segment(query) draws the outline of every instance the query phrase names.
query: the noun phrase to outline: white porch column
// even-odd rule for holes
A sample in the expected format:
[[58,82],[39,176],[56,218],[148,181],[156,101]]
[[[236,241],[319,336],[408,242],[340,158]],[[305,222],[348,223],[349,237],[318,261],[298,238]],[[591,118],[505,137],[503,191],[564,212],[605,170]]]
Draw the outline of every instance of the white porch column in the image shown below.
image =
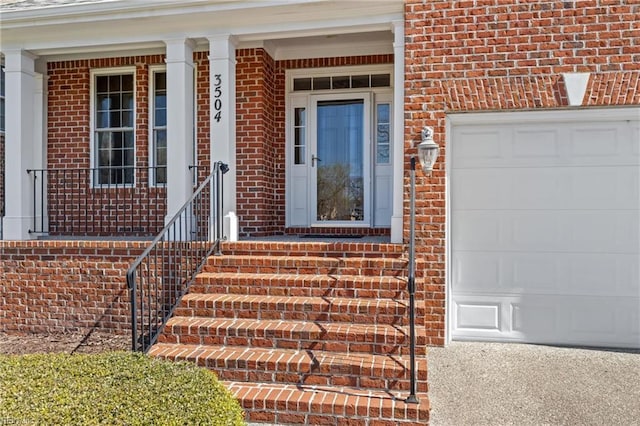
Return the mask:
[[[42,111],[38,112],[38,107],[42,108],[42,100],[39,106],[35,103],[37,85],[35,67],[35,56],[28,52],[21,50],[13,50],[3,52],[5,56],[5,98],[6,102],[5,131],[5,215],[3,223],[3,237],[7,240],[23,240],[33,238],[29,231],[32,224],[34,210],[32,198],[33,194],[32,177],[27,174],[27,169],[41,168],[43,164],[36,161],[42,158],[42,136],[38,129],[42,129],[42,123],[34,123],[38,118],[42,120]],[[38,92],[42,97],[42,88]]]
[[[47,107],[47,81],[46,62],[42,61],[36,61],[35,86],[33,98],[34,108],[32,113],[33,119],[34,138],[33,149],[33,168],[38,169],[46,169],[47,167]],[[45,181],[45,185],[36,185],[36,196],[39,200],[35,208],[35,215],[36,223],[41,223],[44,229],[49,229],[48,222],[48,189]],[[44,178],[41,174],[38,178]]]
[[194,43],[190,40],[180,39],[165,41],[166,47],[167,118],[167,215],[165,219],[165,223],[169,222],[189,198],[193,192],[191,175],[188,168],[193,158],[194,92],[194,74],[193,53]]
[[[210,51],[209,55],[210,67],[210,111],[211,165],[219,161],[229,164],[229,172],[224,175],[224,185],[223,212],[225,216],[236,211],[236,84],[236,43],[232,35],[209,37]],[[225,220],[224,235],[231,240],[237,239],[237,235],[231,235],[229,221]]]
[[405,62],[404,57],[404,21],[393,21],[393,25],[394,41],[393,45],[394,51],[394,70],[393,131],[393,193],[391,227],[391,232],[390,239],[391,243],[403,243],[403,201],[404,193],[403,189],[404,167],[404,150],[405,148],[404,137],[405,128],[404,123],[404,95],[405,73],[404,66]]

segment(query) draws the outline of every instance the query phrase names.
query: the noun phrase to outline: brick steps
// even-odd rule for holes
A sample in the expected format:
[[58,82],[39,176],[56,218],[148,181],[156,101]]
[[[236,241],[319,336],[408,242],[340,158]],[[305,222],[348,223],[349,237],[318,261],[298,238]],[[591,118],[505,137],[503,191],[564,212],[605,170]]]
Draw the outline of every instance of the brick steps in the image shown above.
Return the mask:
[[[252,347],[232,346],[168,344],[156,344],[149,353],[154,357],[194,362],[198,365],[214,370],[220,379],[246,382],[289,383],[305,385],[346,386],[387,390],[408,391],[410,387],[410,379],[405,365],[408,359],[391,355],[375,355],[364,353],[351,354],[317,351],[278,350]],[[426,392],[426,359],[420,359],[418,369],[421,373],[418,391]]]
[[[337,276],[306,274],[266,274],[233,272],[227,273],[203,272],[196,279],[190,290],[193,293],[251,294],[258,295],[282,296],[323,297],[334,297],[388,299],[407,299],[407,281],[405,277],[341,275]],[[416,288],[418,292],[423,291],[423,280],[418,280]]]
[[421,404],[404,403],[410,389],[407,272],[407,263],[404,246],[387,244],[299,242],[292,243],[252,242],[233,243],[225,242],[222,246],[223,256],[211,256],[169,321],[150,354],[160,358],[190,361],[215,371],[240,401],[251,423],[354,425],[424,425],[428,423],[429,409],[426,353],[428,308],[424,300],[425,288],[423,278],[417,277],[416,329],[417,387]]
[[[216,319],[197,317],[173,317],[167,322],[164,332],[159,338],[159,342],[208,345],[248,346],[304,350],[322,350],[347,353],[358,352],[377,354],[408,354],[408,328],[384,324],[321,323],[315,322],[271,320],[239,319]],[[416,327],[416,338],[417,354],[426,355],[426,341],[424,327]]]
[[277,256],[233,255],[211,256],[204,267],[203,272],[248,272],[268,274],[291,274],[352,275],[379,276],[404,276],[407,268],[407,260],[400,258],[383,258],[353,257],[334,258],[318,256],[291,256],[285,255]]
[[[277,319],[281,320],[343,322],[362,324],[369,324],[373,322],[380,324],[408,325],[408,300],[400,301],[392,299],[366,299],[350,298],[279,296],[222,294],[204,294],[192,293],[185,296],[180,307],[174,312],[175,316],[215,318],[248,318],[268,320]],[[424,302],[418,302],[416,309],[419,324],[424,324]]]
[[382,391],[345,387],[336,387],[285,385],[266,383],[227,382],[223,382],[236,396],[247,413],[249,422],[262,422],[274,424],[338,425],[408,425],[423,426],[429,423],[429,407],[428,395],[417,393],[420,404],[407,404],[404,400],[406,393],[391,393]]
[[313,256],[337,258],[345,257],[394,258],[407,257],[407,250],[403,245],[378,243],[346,243],[338,241],[332,242],[323,242],[319,241],[313,242],[280,242],[258,241],[241,241],[239,242],[222,242],[221,251],[226,255],[278,256],[285,254],[291,256]]

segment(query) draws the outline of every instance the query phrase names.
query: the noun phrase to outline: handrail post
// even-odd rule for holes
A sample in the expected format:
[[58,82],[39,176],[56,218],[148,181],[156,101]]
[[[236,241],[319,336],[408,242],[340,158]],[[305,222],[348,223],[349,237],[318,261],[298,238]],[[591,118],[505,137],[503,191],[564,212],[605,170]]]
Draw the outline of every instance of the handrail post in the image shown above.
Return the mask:
[[216,229],[216,239],[217,249],[215,255],[219,256],[222,255],[221,246],[220,242],[222,239],[223,225],[224,227],[223,218],[222,201],[223,181],[223,177],[224,173],[223,168],[223,164],[220,160],[216,164],[216,184],[215,182],[216,189],[215,193],[210,196],[215,196],[216,202],[216,220],[217,224]]
[[137,311],[136,288],[136,270],[134,269],[127,274],[127,282],[130,292],[131,314],[132,340],[132,350],[134,353],[137,349]]
[[37,172],[38,171],[34,170],[27,169],[27,173],[30,174],[33,170],[33,177],[34,175],[33,184],[33,192],[32,190],[33,196],[33,229],[29,230],[29,233],[36,232],[37,232],[37,214],[36,216],[37,206]]
[[415,157],[411,157],[410,184],[410,230],[409,263],[408,285],[409,297],[410,343],[410,394],[406,400],[407,403],[412,403],[416,404],[419,402],[416,393],[416,376],[415,347],[416,343],[415,328],[415,170],[416,162]]

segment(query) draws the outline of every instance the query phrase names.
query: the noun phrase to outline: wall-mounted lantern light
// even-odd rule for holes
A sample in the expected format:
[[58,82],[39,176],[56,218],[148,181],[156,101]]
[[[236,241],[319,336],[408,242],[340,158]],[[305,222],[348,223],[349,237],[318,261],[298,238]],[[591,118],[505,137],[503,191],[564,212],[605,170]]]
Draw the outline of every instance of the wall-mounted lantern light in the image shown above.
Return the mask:
[[[415,171],[416,161],[415,157],[411,157],[410,184],[410,234],[408,288],[410,307],[409,305],[410,335],[410,394],[405,401],[408,403],[419,403],[416,393],[417,389],[415,359],[415,293],[416,289],[415,280]],[[417,145],[418,154],[418,158],[424,173],[429,177],[439,153],[439,146],[434,142],[433,137],[434,133],[433,128],[428,126],[423,128],[421,135],[421,142]]]

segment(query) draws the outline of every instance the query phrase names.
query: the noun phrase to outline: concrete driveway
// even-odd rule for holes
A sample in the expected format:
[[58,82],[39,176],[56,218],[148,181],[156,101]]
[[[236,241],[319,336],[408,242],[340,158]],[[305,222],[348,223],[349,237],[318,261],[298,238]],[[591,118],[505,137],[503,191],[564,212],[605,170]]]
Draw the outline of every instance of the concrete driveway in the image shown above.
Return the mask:
[[444,348],[429,348],[429,375],[432,425],[640,425],[640,353],[516,344],[455,342]]

